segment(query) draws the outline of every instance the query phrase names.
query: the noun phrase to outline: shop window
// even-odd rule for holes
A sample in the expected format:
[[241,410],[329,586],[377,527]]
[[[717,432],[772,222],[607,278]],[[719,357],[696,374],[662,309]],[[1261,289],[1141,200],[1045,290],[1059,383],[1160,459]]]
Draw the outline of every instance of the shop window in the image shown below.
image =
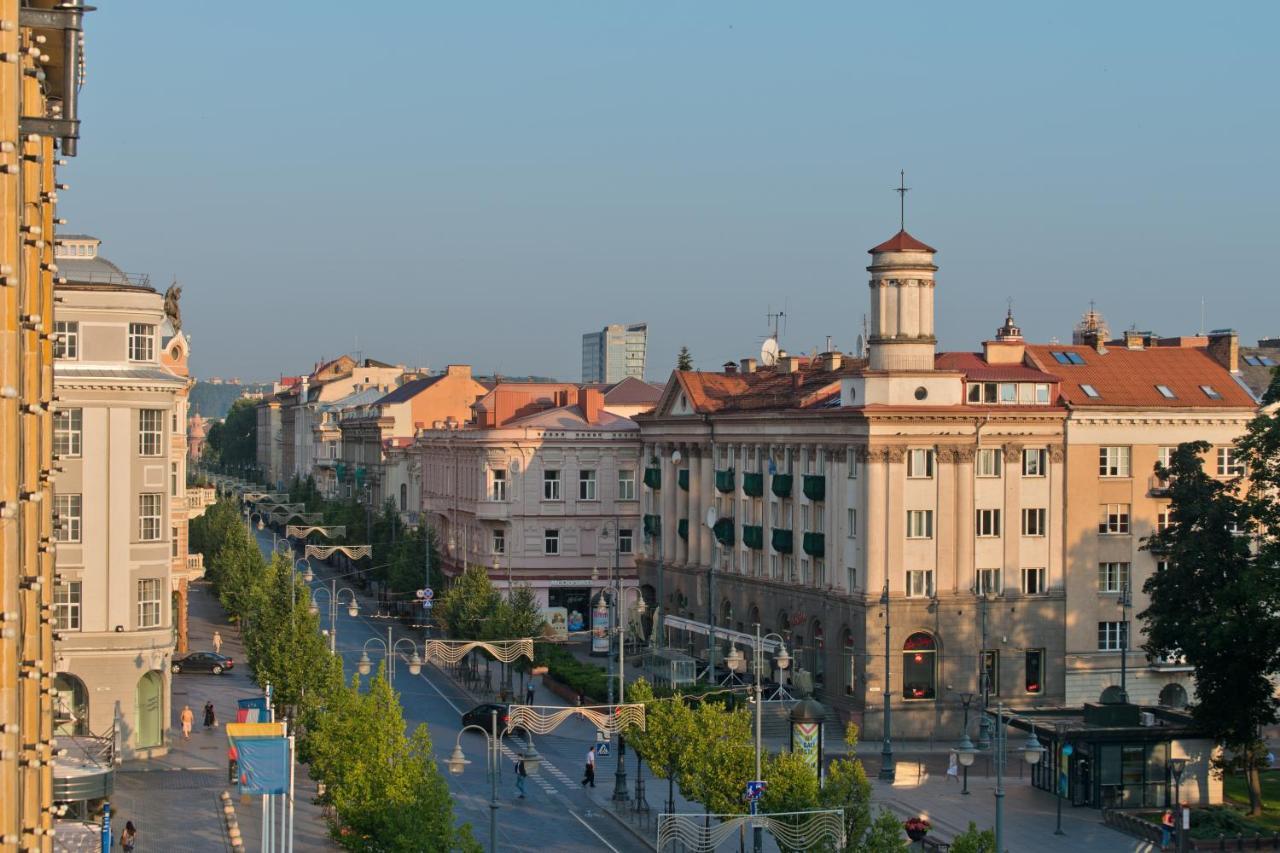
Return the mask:
[[909,636],[903,646],[903,698],[910,700],[932,700],[936,698],[936,662],[937,652],[935,638],[927,632],[918,632]]

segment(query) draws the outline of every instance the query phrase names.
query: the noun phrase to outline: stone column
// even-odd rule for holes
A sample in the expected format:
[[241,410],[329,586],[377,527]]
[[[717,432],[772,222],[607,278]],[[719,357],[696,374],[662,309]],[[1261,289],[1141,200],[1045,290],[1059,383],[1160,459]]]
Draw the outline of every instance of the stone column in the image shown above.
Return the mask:
[[966,445],[955,448],[956,530],[955,544],[957,586],[961,591],[973,588],[976,582],[974,557],[975,539],[975,493],[974,470],[975,447]]
[[[868,447],[865,471],[867,500],[864,509],[866,520],[866,540],[864,544],[866,559],[865,575],[866,579],[865,587],[869,596],[874,596],[883,588],[885,580],[889,575],[888,558],[891,549],[887,540],[888,528],[887,454],[885,447]],[[890,578],[890,589],[894,592],[894,584]]]
[[695,566],[704,566],[704,553],[701,547],[701,537],[700,530],[703,525],[705,513],[704,499],[701,490],[702,449],[699,445],[691,444],[686,446],[689,488],[687,503],[688,511],[688,564]]
[[[706,507],[714,507],[717,495],[714,479],[715,471],[718,464],[718,449],[711,443],[702,448],[702,462],[699,479],[700,483],[699,490]],[[704,525],[704,518],[699,518],[697,526],[701,552],[704,556],[704,563],[709,566],[716,557],[716,549],[711,531]],[[703,516],[707,512],[704,507]]]
[[1004,500],[1003,559],[1004,567],[1001,573],[1002,592],[1019,586],[1021,530],[1021,487],[1022,469],[1021,464],[1023,445],[1016,443],[1011,443],[1004,446]]
[[671,461],[671,452],[674,445],[662,445],[659,452],[660,465],[662,473],[660,493],[662,504],[661,517],[661,532],[663,547],[663,561],[669,565],[676,563],[678,535],[676,531],[677,522],[676,483],[675,467]]
[[[688,519],[690,507],[689,493],[679,487],[678,478],[679,472],[690,464],[690,450],[688,445],[682,443],[676,446],[681,455],[681,463],[677,466],[673,466],[671,487],[675,493],[676,511],[676,525],[680,519]],[[688,542],[679,537],[678,527],[673,525],[672,534],[676,547],[676,561],[678,565],[686,565],[690,562]]]
[[1049,469],[1050,483],[1048,517],[1047,521],[1049,538],[1048,559],[1049,565],[1046,570],[1046,582],[1050,590],[1060,590],[1065,594],[1066,587],[1065,580],[1066,563],[1064,549],[1065,521],[1064,491],[1066,482],[1064,467],[1065,453],[1063,444],[1049,446],[1050,465]]

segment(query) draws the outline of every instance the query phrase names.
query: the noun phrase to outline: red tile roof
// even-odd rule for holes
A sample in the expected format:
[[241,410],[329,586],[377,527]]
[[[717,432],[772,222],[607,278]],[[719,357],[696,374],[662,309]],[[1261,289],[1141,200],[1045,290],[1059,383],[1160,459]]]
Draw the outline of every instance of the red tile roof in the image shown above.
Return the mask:
[[962,372],[967,379],[978,381],[1032,382],[1046,383],[1059,381],[1059,377],[1022,364],[988,364],[980,353],[960,352],[938,353],[935,358],[935,367],[940,370],[952,370]]
[[[1255,405],[1249,395],[1226,369],[1211,358],[1205,349],[1197,347],[1155,347],[1131,350],[1122,346],[1109,346],[1101,353],[1088,345],[1028,344],[1027,351],[1029,358],[1042,369],[1054,371],[1061,381],[1061,396],[1075,407],[1212,408],[1251,408]],[[1081,364],[1061,364],[1053,357],[1053,352],[1074,353],[1085,362]],[[1209,386],[1219,394],[1219,399],[1210,398],[1199,386]],[[1159,384],[1168,387],[1175,396],[1171,398],[1165,396],[1155,387]],[[1099,397],[1090,397],[1081,388],[1088,384],[1097,391]]]
[[723,373],[676,370],[675,375],[695,411],[707,413],[742,412],[815,407],[839,394],[840,378],[859,374],[866,366],[866,360],[845,357],[839,370],[831,371],[812,366],[807,358],[801,361],[801,369],[793,373],[784,373],[773,367],[760,368],[751,373]]
[[904,230],[900,230],[897,234],[888,240],[869,250],[869,254],[877,254],[891,252],[916,251],[936,252],[936,250],[913,237]]

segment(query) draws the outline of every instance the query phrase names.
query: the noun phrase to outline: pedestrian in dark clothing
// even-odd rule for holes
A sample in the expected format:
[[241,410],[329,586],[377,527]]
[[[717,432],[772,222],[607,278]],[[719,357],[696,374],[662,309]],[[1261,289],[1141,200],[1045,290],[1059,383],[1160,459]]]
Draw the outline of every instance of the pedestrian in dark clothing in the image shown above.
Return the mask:
[[216,716],[213,704],[211,701],[207,701],[204,710],[203,724],[206,729],[216,725]]
[[534,702],[535,693],[533,684],[530,682],[527,686],[526,690],[525,705],[532,705]]
[[518,759],[515,763],[515,782],[519,798],[525,798],[526,791],[525,788],[527,773],[523,759]]
[[593,745],[587,753],[585,766],[584,777],[581,783],[583,787],[590,785],[593,789],[595,786],[595,748]]

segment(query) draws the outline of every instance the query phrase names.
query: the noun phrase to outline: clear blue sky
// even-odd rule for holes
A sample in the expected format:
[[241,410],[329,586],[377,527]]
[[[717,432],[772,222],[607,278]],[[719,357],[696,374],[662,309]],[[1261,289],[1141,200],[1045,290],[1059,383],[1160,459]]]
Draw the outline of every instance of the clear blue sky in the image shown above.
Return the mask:
[[578,377],[581,333],[615,322],[649,322],[651,378],[664,379],[682,343],[702,368],[757,352],[769,306],[789,313],[783,346],[804,353],[832,338],[852,350],[867,303],[865,250],[897,231],[897,170],[908,170],[907,229],[939,249],[938,329],[943,349],[973,349],[1000,324],[1008,297],[1029,337],[1065,337],[1093,298],[1115,332],[1132,324],[1168,335],[1196,331],[1204,297],[1210,327],[1234,326],[1247,342],[1280,331],[1280,288],[1275,271],[1280,190],[1278,3],[1093,3],[461,2],[131,2],[105,3],[89,17],[81,153],[69,167],[61,211],[72,229],[102,236],[106,257],[162,282],[179,277],[196,374],[271,378],[355,347],[387,361]]

